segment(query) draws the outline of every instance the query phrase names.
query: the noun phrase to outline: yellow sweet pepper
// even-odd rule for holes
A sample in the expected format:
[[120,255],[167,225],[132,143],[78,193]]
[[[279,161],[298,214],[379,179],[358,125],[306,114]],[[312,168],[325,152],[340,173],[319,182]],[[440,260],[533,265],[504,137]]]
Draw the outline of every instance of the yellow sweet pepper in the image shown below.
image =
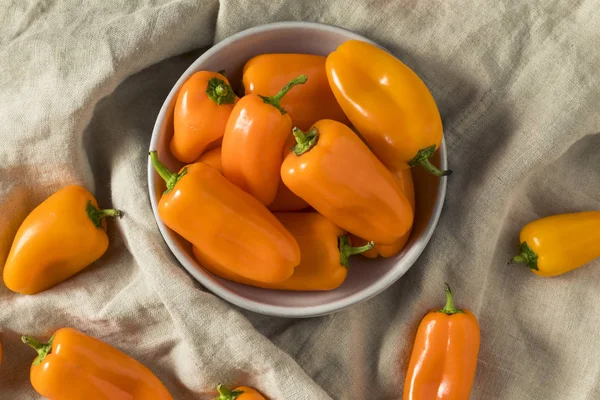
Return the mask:
[[326,62],[326,70],[330,86],[339,104],[354,126],[361,134],[381,161],[391,170],[397,170],[421,164],[429,172],[439,176],[449,175],[452,171],[441,171],[428,160],[440,146],[443,136],[442,122],[436,103],[423,81],[409,68],[394,56],[375,46],[361,41],[352,40],[344,43],[328,56]]
[[587,212],[571,213],[551,216],[539,219],[524,226],[520,233],[520,254],[513,258],[512,262],[526,264],[536,274],[542,276],[552,276],[559,275],[585,265],[600,256],[600,210]]

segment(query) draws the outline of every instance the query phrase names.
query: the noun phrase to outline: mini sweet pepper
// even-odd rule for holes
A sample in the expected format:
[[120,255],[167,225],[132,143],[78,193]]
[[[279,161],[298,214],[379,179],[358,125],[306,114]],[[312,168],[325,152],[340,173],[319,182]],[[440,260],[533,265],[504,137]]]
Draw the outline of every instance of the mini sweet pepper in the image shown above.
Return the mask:
[[201,162],[186,166],[178,173],[171,172],[159,161],[156,151],[151,151],[150,156],[157,173],[166,181],[167,189],[160,199],[158,206],[159,217],[170,228],[192,244],[197,250],[196,255],[203,265],[225,269],[250,279],[262,282],[279,282],[289,278],[300,261],[300,252],[297,242],[268,209],[257,200],[230,182],[215,169]]
[[297,143],[281,165],[281,179],[290,190],[303,199],[319,212],[346,231],[375,243],[388,244],[392,243],[408,232],[413,222],[413,211],[407,198],[395,181],[393,175],[375,156],[357,135],[347,125],[331,120],[320,120],[306,134],[298,129],[293,130]]
[[[372,248],[374,244],[372,242],[359,247],[352,247],[346,233],[327,218],[315,212],[305,212],[303,213],[275,213],[276,216],[295,238],[299,244],[302,257],[292,276],[287,280],[276,283],[262,283],[246,279],[221,268],[205,267],[211,272],[220,277],[236,282],[263,288],[296,291],[322,291],[335,289],[345,281],[348,272],[349,256],[359,254]],[[194,248],[194,254],[198,251]]]
[[[298,211],[303,210],[309,207],[307,203],[293,193],[280,181],[279,184],[277,193],[274,200],[268,206],[269,211]],[[197,160],[209,165],[214,168],[223,175],[223,171],[221,153],[221,146],[212,150],[206,152]],[[289,153],[289,148],[288,151],[283,153],[285,154]]]
[[38,355],[33,362],[30,371],[30,378],[33,388],[41,395],[51,400],[172,400],[171,396],[161,381],[146,367],[126,354],[97,339],[71,328],[62,328],[55,332],[48,343],[42,343],[30,336],[23,336],[21,340],[37,351]]
[[520,233],[520,254],[513,258],[512,262],[525,264],[536,274],[542,276],[556,276],[585,265],[600,256],[600,211],[583,212],[555,215],[539,219],[524,226]]
[[[404,248],[410,237],[412,230],[412,226],[409,230],[397,240],[390,244],[376,244],[371,250],[365,251],[362,255],[368,258],[386,257],[392,257],[396,255]],[[391,171],[393,176],[408,200],[414,213],[415,213],[415,192],[411,170],[409,169],[401,169],[397,171]],[[350,238],[352,245],[361,246],[367,243],[367,241],[352,234]]]
[[277,193],[280,180],[279,170],[282,162],[284,146],[292,129],[291,117],[280,104],[285,95],[297,85],[304,84],[307,80],[306,76],[301,75],[287,84],[276,96],[268,97],[255,94],[249,94],[243,97],[236,105],[232,112],[225,129],[222,146],[222,162],[224,174],[226,178],[256,198],[264,205],[268,205],[274,200]]
[[211,150],[204,153],[197,161],[202,162],[212,167],[218,171],[223,175],[223,170],[221,158],[221,146]]
[[326,58],[324,56],[305,54],[263,54],[254,57],[245,64],[243,72],[243,83],[246,95],[251,93],[269,96],[274,96],[286,83],[300,75],[305,75],[308,79],[306,83],[288,94],[281,100],[281,107],[289,113],[294,126],[302,130],[308,130],[312,124],[321,119],[331,119],[348,124],[348,120],[333,94],[328,82],[325,67]]
[[200,71],[193,74],[182,86],[177,98],[173,113],[174,133],[170,145],[171,152],[180,162],[189,163],[196,161],[205,150],[219,146],[222,139],[227,121],[238,99],[225,76],[217,72],[205,71]]
[[446,285],[446,304],[444,308],[432,311],[426,315],[419,325],[404,385],[404,400],[468,400],[471,390],[475,375],[480,342],[480,328],[476,318],[469,310],[456,308],[450,288]]
[[97,202],[91,193],[81,186],[73,185],[59,190],[36,207],[25,219],[17,232],[4,267],[3,276],[6,286],[12,291],[24,294],[35,294],[50,288],[74,275],[98,259],[106,252],[109,242],[106,232],[105,218],[119,216],[121,211],[113,209],[99,210]]
[[424,83],[410,68],[390,54],[374,45],[356,40],[350,40],[341,45],[327,57],[326,68],[329,83],[338,102],[354,126],[359,131],[381,161],[389,168],[395,170],[421,164],[430,172],[439,176],[448,175],[451,171],[441,171],[428,160],[440,146],[443,136],[441,117],[432,95]]

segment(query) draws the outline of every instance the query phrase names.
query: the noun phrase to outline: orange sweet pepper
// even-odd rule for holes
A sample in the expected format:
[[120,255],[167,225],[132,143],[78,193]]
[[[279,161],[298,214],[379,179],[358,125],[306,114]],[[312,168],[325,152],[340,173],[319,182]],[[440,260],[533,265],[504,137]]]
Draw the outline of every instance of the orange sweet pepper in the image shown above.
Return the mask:
[[520,232],[521,254],[513,258],[512,262],[525,264],[536,274],[542,276],[556,276],[580,267],[600,257],[600,211],[591,211],[587,212],[571,213],[545,217],[527,224]]
[[[267,208],[271,211],[299,211],[308,208],[309,206],[306,202],[294,194],[280,181],[277,193],[273,202]],[[223,172],[221,157],[221,147],[219,147],[203,154],[198,161],[203,162],[214,168],[222,174]]]
[[256,390],[250,387],[242,386],[235,388],[235,390],[231,390],[220,383],[217,387],[219,394],[220,395],[214,399],[217,400],[268,400],[263,396]]
[[22,341],[36,350],[38,355],[32,364],[30,371],[31,384],[39,394],[51,400],[171,400],[171,396],[163,384],[148,368],[119,350],[97,339],[70,328],[61,328],[51,337],[48,343],[42,343],[29,336],[23,336]]
[[167,189],[158,203],[158,213],[162,221],[170,228],[195,246],[202,264],[225,269],[250,279],[262,282],[279,282],[289,278],[300,261],[300,250],[294,238],[270,212],[265,206],[230,182],[215,169],[201,162],[186,166],[178,173],[171,172],[158,159],[157,152],[153,151],[149,153],[153,164],[158,174],[167,182]]
[[308,203],[301,198],[297,196],[282,182],[280,182],[277,194],[273,202],[268,205],[268,210],[275,212],[287,212],[300,211],[309,208]]
[[390,169],[396,170],[419,164],[435,175],[441,176],[450,174],[450,171],[441,171],[428,160],[440,145],[443,137],[442,122],[436,103],[423,81],[408,67],[392,55],[373,45],[360,41],[352,40],[344,43],[327,57],[326,68],[329,83],[337,100],[353,125],[362,135],[380,160]]
[[83,187],[74,185],[65,187],[52,195],[33,210],[25,219],[17,232],[4,267],[3,276],[6,286],[12,291],[24,294],[34,294],[52,287],[77,273],[98,259],[106,252],[109,243],[104,217],[120,216],[120,212],[114,209],[100,210],[95,198]]
[[[344,231],[328,219],[317,212],[305,212],[303,213],[276,213],[275,215],[294,237],[299,244],[302,257],[292,276],[283,282],[273,283],[264,283],[253,281],[232,273],[222,268],[204,267],[210,272],[225,279],[240,283],[263,288],[296,291],[323,291],[335,289],[345,281],[347,274],[349,259],[350,255],[359,254],[372,248],[374,244],[372,242],[360,247],[351,247],[348,236]],[[194,255],[197,251],[194,247]]]
[[[405,234],[391,244],[375,244],[374,248],[361,254],[367,258],[388,257],[392,257],[396,255],[404,248],[410,237],[412,230],[412,226]],[[411,170],[409,169],[402,169],[397,171],[392,171],[393,176],[407,198],[414,213],[415,211],[415,192]],[[364,245],[367,241],[354,235],[351,235],[351,241],[353,245],[360,246]]]
[[348,124],[348,120],[334,96],[328,83],[325,67],[326,58],[322,56],[306,54],[263,54],[252,58],[245,64],[243,72],[243,83],[246,94],[254,93],[269,96],[273,96],[289,81],[302,74],[308,77],[307,83],[299,87],[284,97],[281,102],[281,107],[287,111],[290,115],[294,126],[307,131],[311,125],[320,119],[331,119]]
[[171,153],[179,160],[184,163],[190,163],[196,161],[205,150],[219,146],[224,132],[227,121],[238,99],[225,76],[219,73],[208,71],[200,71],[192,75],[183,85],[178,95],[175,106],[173,119],[174,127],[174,134],[170,144]]
[[262,204],[267,205],[273,202],[277,193],[280,180],[279,172],[283,156],[284,146],[292,128],[292,122],[290,116],[280,105],[281,100],[292,88],[307,81],[306,76],[302,75],[287,84],[279,93],[272,97],[267,97],[255,94],[246,95],[239,101],[233,110],[226,126],[222,146],[222,163],[225,177],[232,182],[259,200]]
[[419,325],[404,385],[404,400],[468,400],[474,379],[480,342],[480,328],[476,318],[469,310],[455,309],[452,293],[446,284],[446,306],[442,309],[429,312]]
[[[307,202],[293,193],[282,181],[280,175],[280,180],[278,190],[274,200],[268,205],[268,209],[273,212],[291,212],[304,210],[310,207]],[[290,131],[283,153],[283,160],[287,157],[296,141]]]
[[216,169],[219,173],[223,174],[223,170],[221,158],[221,147],[218,147],[209,151],[208,151],[201,156],[197,161],[202,162]]
[[406,234],[411,227],[413,219],[413,212],[406,196],[395,181],[393,176],[351,129],[344,124],[331,120],[320,120],[306,134],[296,128],[293,132],[298,142],[282,164],[281,173],[284,184],[319,212],[346,231],[368,240],[383,244],[390,244]]

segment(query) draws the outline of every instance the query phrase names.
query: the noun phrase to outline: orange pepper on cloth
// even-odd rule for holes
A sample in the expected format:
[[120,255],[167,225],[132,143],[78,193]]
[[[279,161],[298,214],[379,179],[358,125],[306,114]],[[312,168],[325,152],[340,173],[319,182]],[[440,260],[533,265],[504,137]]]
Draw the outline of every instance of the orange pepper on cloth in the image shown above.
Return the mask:
[[159,379],[145,366],[119,350],[97,339],[70,328],[61,328],[51,337],[48,343],[42,343],[29,336],[23,336],[22,341],[36,350],[38,355],[32,364],[30,371],[31,384],[39,394],[51,400],[172,400],[171,395]]
[[174,110],[174,134],[170,144],[171,153],[179,160],[184,163],[190,163],[196,161],[205,150],[219,146],[224,132],[227,121],[238,99],[225,76],[219,73],[208,71],[199,71],[192,75],[183,85],[178,95]]
[[445,285],[446,303],[444,308],[429,312],[419,325],[406,377],[403,400],[468,400],[474,379],[480,342],[480,329],[476,317],[468,310],[455,309],[451,288]]
[[440,146],[443,136],[442,121],[435,101],[423,81],[409,68],[399,60],[385,51],[371,44],[355,40],[351,40],[344,43],[327,57],[326,68],[329,83],[338,102],[352,123],[365,139],[379,159],[390,169],[396,170],[419,164],[437,176],[449,175],[452,171],[441,171],[428,160]]
[[220,395],[214,399],[217,400],[268,400],[263,396],[256,390],[250,387],[244,386],[237,387],[235,390],[231,390],[220,383],[217,388]]
[[600,257],[600,211],[591,211],[587,212],[571,213],[545,217],[525,225],[520,233],[521,254],[513,258],[512,262],[525,264],[536,274],[542,276],[556,276],[580,267]]
[[208,151],[201,156],[197,161],[202,162],[216,169],[219,173],[223,174],[223,170],[221,158],[221,147],[218,147],[209,151]]
[[302,75],[287,84],[279,93],[272,97],[261,96],[256,94],[250,94],[243,97],[237,104],[233,110],[226,126],[222,146],[222,163],[225,177],[236,185],[252,195],[265,205],[269,205],[274,200],[277,193],[280,180],[279,170],[282,162],[284,146],[292,128],[292,122],[290,116],[280,105],[281,100],[292,88],[307,81],[306,76]]
[[[349,260],[350,255],[359,254],[372,248],[374,244],[372,242],[360,247],[351,247],[348,237],[344,231],[324,216],[315,212],[307,212],[303,213],[275,213],[276,216],[297,241],[300,247],[301,255],[301,261],[290,278],[282,282],[276,283],[263,283],[245,279],[222,268],[205,267],[208,271],[225,279],[240,283],[264,288],[297,291],[322,291],[336,289],[346,280]],[[198,251],[194,248],[194,254]]]
[[[374,248],[361,254],[367,258],[388,257],[392,257],[396,255],[404,248],[410,237],[412,231],[412,227],[405,234],[391,244],[375,244]],[[411,170],[409,169],[401,169],[392,173],[396,181],[406,196],[414,213],[415,211],[415,192]],[[351,241],[353,245],[360,246],[366,244],[367,241],[354,235],[351,235]]]
[[331,119],[348,124],[348,120],[333,94],[328,82],[325,67],[326,58],[322,56],[306,54],[263,54],[254,57],[245,64],[243,72],[243,83],[246,95],[252,93],[273,96],[288,82],[301,74],[306,75],[308,79],[307,83],[290,92],[281,102],[281,107],[287,111],[290,115],[294,126],[307,131],[312,124],[321,119]]
[[158,203],[158,213],[162,221],[171,229],[190,242],[197,248],[196,256],[200,258],[202,264],[216,268],[222,268],[250,279],[262,282],[279,282],[289,278],[300,261],[300,252],[297,242],[270,211],[254,198],[230,182],[215,169],[201,162],[186,166],[178,173],[171,172],[158,159],[157,152],[153,151],[149,153],[153,164],[158,174],[167,182],[167,189]]
[[387,244],[392,243],[408,232],[412,224],[413,214],[410,203],[394,179],[392,175],[353,131],[344,124],[331,120],[320,120],[308,132],[304,133],[297,129],[293,129],[297,144],[284,161],[281,168],[281,174],[284,184],[318,211],[343,229],[358,236],[377,243]]
[[109,243],[104,217],[120,216],[120,212],[114,209],[100,210],[96,200],[91,193],[81,186],[74,185],[65,187],[49,197],[34,209],[25,219],[17,232],[4,267],[3,276],[6,286],[12,291],[24,294],[34,294],[52,287],[77,273],[98,259],[106,252]]

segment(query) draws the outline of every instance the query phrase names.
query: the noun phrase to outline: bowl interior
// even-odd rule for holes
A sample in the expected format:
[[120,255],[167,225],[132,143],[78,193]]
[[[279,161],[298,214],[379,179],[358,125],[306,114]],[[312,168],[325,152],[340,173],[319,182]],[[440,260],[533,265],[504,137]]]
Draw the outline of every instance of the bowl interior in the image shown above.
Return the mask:
[[[320,315],[338,310],[375,295],[390,285],[407,271],[423,250],[432,233],[440,213],[445,192],[445,179],[439,179],[425,173],[420,168],[413,171],[417,201],[417,211],[412,235],[404,250],[396,257],[370,260],[360,256],[352,256],[347,279],[339,289],[326,292],[296,292],[269,290],[251,287],[224,280],[204,271],[194,258],[191,249],[191,245],[164,225],[157,216],[157,204],[165,185],[149,164],[149,187],[152,205],[159,227],[167,243],[182,265],[202,284],[219,296],[243,308],[266,314],[293,317],[302,317]],[[243,65],[253,56],[266,53],[302,53],[327,55],[342,43],[350,39],[369,40],[351,32],[324,25],[308,23],[278,23],[250,29],[233,36],[219,43],[202,55],[180,78],[163,105],[153,132],[151,148],[157,150],[161,160],[174,171],[183,165],[172,157],[168,149],[173,132],[173,108],[178,90],[191,74],[200,70],[225,70],[234,87],[240,84]],[[445,146],[436,153],[436,164],[446,167]]]

